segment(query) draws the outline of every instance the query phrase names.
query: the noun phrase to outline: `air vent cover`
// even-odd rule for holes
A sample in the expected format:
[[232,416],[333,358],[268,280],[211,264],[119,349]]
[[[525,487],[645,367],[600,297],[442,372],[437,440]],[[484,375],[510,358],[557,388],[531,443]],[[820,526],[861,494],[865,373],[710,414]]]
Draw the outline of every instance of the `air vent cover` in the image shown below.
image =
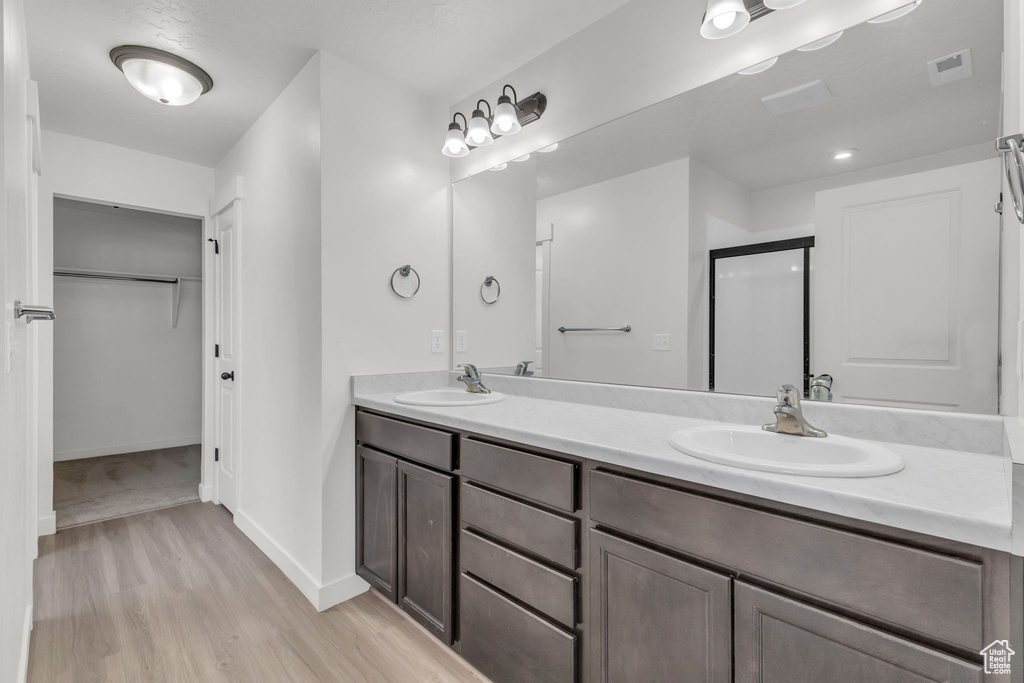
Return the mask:
[[957,53],[932,61],[927,64],[929,76],[933,86],[938,87],[959,80],[971,77],[973,73],[970,48]]
[[825,104],[833,100],[833,95],[826,85],[821,79],[795,88],[768,96],[762,99],[765,106],[775,115],[781,115],[804,110]]

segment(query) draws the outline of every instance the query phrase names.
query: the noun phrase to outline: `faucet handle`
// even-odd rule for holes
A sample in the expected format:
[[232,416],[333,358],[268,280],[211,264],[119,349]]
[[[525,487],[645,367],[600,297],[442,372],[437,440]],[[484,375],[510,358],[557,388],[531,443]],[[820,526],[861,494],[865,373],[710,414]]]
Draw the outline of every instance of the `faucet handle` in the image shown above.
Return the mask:
[[800,402],[800,391],[794,385],[786,384],[777,388],[777,397],[779,405],[788,406],[795,408],[799,408]]

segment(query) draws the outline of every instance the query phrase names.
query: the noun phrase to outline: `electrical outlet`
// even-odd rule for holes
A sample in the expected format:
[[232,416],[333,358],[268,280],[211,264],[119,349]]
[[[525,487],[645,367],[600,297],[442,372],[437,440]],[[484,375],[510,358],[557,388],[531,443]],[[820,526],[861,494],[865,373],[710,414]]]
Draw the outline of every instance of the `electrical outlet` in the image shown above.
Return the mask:
[[437,354],[443,353],[445,348],[445,334],[444,330],[432,330],[431,341],[431,352]]
[[468,351],[467,332],[466,330],[456,330],[456,353],[465,353]]
[[670,351],[670,334],[654,334],[654,351]]

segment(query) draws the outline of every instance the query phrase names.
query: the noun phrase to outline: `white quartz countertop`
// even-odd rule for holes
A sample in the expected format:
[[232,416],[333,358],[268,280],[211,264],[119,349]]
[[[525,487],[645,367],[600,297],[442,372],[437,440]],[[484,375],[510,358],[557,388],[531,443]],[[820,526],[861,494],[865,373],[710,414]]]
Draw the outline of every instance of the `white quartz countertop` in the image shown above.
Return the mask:
[[874,523],[1009,552],[1011,548],[1010,458],[889,443],[884,444],[904,457],[905,467],[900,473],[876,478],[820,478],[758,472],[711,463],[678,452],[669,445],[669,436],[678,429],[712,423],[708,420],[512,395],[500,403],[463,407],[426,407],[397,404],[394,399],[398,392],[355,395],[354,404],[370,409],[607,463]]

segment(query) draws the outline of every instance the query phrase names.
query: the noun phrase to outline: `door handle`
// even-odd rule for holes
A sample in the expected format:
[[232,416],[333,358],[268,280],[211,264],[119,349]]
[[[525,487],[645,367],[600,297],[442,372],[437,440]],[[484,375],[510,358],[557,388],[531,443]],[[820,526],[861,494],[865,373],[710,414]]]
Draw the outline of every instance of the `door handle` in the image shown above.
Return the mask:
[[221,379],[224,380],[229,380],[234,381],[234,372],[232,371],[230,372],[225,372],[221,373]]
[[41,306],[31,306],[23,305],[19,300],[14,301],[15,319],[25,317],[27,325],[35,320],[46,320],[51,321],[55,319],[55,314],[52,308]]

